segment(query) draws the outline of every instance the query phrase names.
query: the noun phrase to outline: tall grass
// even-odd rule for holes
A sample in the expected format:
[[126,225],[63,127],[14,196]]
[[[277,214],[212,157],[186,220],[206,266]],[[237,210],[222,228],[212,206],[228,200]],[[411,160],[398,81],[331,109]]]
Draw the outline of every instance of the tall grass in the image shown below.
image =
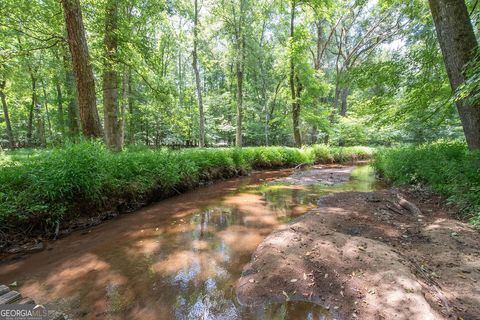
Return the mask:
[[133,149],[118,153],[110,152],[102,143],[84,142],[77,144],[70,144],[61,148],[39,151],[35,150],[14,152],[0,154],[0,230],[6,232],[20,226],[27,228],[26,232],[37,230],[51,230],[59,222],[70,220],[79,216],[93,216],[101,212],[112,210],[119,210],[134,203],[143,203],[193,187],[202,181],[238,175],[253,169],[291,167],[301,164],[341,162],[368,158],[372,153],[371,149],[358,147],[336,148],[317,146],[301,149],[282,147],[267,147],[208,149],[188,149],[179,151],[140,149]]
[[421,184],[442,195],[448,197],[449,202],[458,206],[471,219],[474,224],[480,225],[480,152],[469,152],[465,144],[458,142],[438,142],[419,146],[406,146],[379,150],[374,157],[373,165],[388,181],[398,184]]

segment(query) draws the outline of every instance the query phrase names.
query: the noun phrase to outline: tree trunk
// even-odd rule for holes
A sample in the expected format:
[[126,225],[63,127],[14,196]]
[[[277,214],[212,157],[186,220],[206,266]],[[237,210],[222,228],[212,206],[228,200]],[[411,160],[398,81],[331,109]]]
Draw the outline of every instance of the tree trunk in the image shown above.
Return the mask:
[[321,65],[322,51],[322,35],[323,33],[321,21],[320,20],[315,23],[316,25],[316,55],[314,61],[314,69],[316,70],[320,70]]
[[29,112],[27,130],[27,144],[28,146],[32,146],[33,140],[33,125],[34,111],[36,107],[37,103],[36,79],[32,73],[31,72],[30,74],[31,78],[31,82],[32,96]]
[[89,55],[82,15],[79,0],[61,0],[63,6],[69,46],[73,64],[73,68],[76,80],[77,93],[78,97],[79,110],[83,134],[89,138],[97,138],[102,136],[102,130],[96,105],[95,85],[92,67],[89,60]]
[[46,147],[46,146],[45,125],[43,116],[41,112],[41,105],[37,104],[35,108],[35,115],[37,127],[37,135],[39,143],[41,147]]
[[[296,79],[295,68],[293,53],[290,53],[290,73],[289,78],[291,94],[292,104],[292,119],[295,147],[301,147],[302,143],[299,125],[300,111],[300,88],[298,88],[299,82],[296,83]],[[292,0],[291,7],[290,32],[291,47],[293,47],[294,37],[295,12],[296,2]]]
[[128,140],[130,144],[136,143],[135,142],[135,125],[134,112],[135,114],[132,95],[133,93],[132,84],[132,80],[131,71],[129,67],[128,72],[127,87],[128,97],[128,101],[129,123],[129,131]]
[[340,97],[341,103],[340,114],[342,117],[346,117],[347,113],[347,101],[349,90],[348,88],[343,88],[341,89],[340,90]]
[[116,36],[117,28],[118,6],[116,0],[109,0],[106,5],[105,26],[104,46],[103,83],[104,126],[105,140],[107,145],[114,150],[118,151],[122,149],[122,145],[119,145],[120,140],[118,137],[119,133],[118,110],[118,75],[116,70],[117,66],[116,60],[117,58],[117,40]]
[[81,125],[79,118],[79,114],[78,101],[75,86],[75,80],[73,72],[71,65],[71,59],[69,55],[67,50],[62,50],[64,51],[63,58],[65,73],[65,86],[68,102],[68,108],[67,112],[68,120],[68,127],[70,139],[79,135],[79,129]]
[[9,114],[8,107],[6,100],[6,96],[4,90],[6,86],[6,80],[2,80],[1,82],[0,80],[0,97],[2,105],[3,112],[6,125],[6,131],[9,143],[9,147],[12,149],[16,148],[15,147],[15,143]]
[[236,147],[242,147],[243,143],[242,134],[242,124],[243,102],[243,91],[244,69],[244,62],[245,54],[244,50],[245,44],[245,38],[243,29],[244,27],[245,0],[240,0],[239,16],[237,29],[235,39],[236,37],[236,45],[237,49],[236,56],[236,119]]
[[42,77],[41,83],[44,99],[45,110],[46,114],[48,128],[49,130],[49,135],[51,139],[52,137],[52,129],[49,111],[48,106],[48,96],[47,94],[46,85]]
[[198,0],[194,0],[194,27],[193,31],[194,35],[193,42],[193,50],[192,54],[193,60],[193,67],[195,75],[196,87],[197,97],[198,101],[199,117],[199,147],[201,148],[205,147],[205,123],[203,105],[200,76],[198,66],[197,52],[198,42]]
[[[434,21],[437,34],[446,67],[452,90],[455,92],[465,81],[464,69],[468,62],[473,60],[477,50],[478,45],[464,0],[429,0],[430,7]],[[468,146],[472,150],[480,149],[480,106],[470,102],[466,99],[455,102],[460,117]]]
[[58,122],[58,126],[60,130],[61,136],[62,134],[62,139],[64,138],[65,130],[64,112],[63,109],[63,97],[60,82],[56,76],[55,82],[57,98],[57,102]]
[[124,72],[122,79],[122,97],[120,106],[120,110],[118,120],[117,141],[117,145],[123,147],[125,139],[125,112],[127,107],[128,101],[128,94],[127,96],[128,88],[128,79],[129,73],[127,69]]
[[236,101],[236,146],[241,148],[243,144],[242,139],[242,119],[243,97],[243,69],[242,62],[237,61],[236,68],[236,73],[237,85],[236,92],[237,90]]

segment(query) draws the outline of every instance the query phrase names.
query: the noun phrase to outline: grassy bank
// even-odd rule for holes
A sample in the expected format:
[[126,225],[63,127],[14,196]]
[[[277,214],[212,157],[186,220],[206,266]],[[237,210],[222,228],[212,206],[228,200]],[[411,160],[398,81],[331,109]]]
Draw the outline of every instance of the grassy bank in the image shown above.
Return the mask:
[[62,224],[81,216],[95,216],[103,212],[112,211],[119,212],[126,211],[152,201],[195,187],[201,182],[243,174],[253,169],[289,167],[301,164],[342,162],[370,158],[372,149],[359,147],[335,148],[320,145],[301,149],[281,147],[261,147],[237,149],[233,148],[217,149],[191,149],[175,151],[163,150],[133,149],[118,153],[109,152],[101,143],[90,143],[86,143],[68,145],[59,149],[21,151],[0,154],[0,231],[5,234],[20,230],[27,234],[51,234],[58,223]]
[[399,147],[379,150],[374,157],[373,165],[387,180],[396,184],[422,184],[435,192],[447,197],[450,203],[457,205],[468,218],[476,225],[480,225],[480,152],[469,152],[465,144],[457,142],[439,142],[418,146]]

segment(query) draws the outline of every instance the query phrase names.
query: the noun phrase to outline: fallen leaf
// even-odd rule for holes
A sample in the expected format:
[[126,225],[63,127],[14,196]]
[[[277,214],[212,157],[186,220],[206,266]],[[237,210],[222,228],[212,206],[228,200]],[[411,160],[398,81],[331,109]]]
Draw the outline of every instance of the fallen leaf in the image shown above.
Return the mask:
[[298,281],[298,279],[292,279],[289,281],[293,283]]
[[254,279],[250,279],[248,280],[250,283],[254,283],[256,281]]
[[305,255],[307,256],[311,255],[311,252],[307,252]]

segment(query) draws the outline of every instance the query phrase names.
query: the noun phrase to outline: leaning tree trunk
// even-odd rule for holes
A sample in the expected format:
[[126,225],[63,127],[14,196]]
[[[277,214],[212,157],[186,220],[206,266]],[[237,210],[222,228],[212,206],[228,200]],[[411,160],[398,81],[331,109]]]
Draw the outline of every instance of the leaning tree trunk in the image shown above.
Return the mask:
[[205,121],[203,105],[200,76],[198,66],[197,50],[198,44],[198,0],[194,0],[194,27],[193,50],[192,54],[193,62],[192,62],[195,75],[196,87],[198,103],[199,115],[199,147],[205,147]]
[[15,143],[9,114],[8,107],[6,100],[6,96],[4,90],[6,86],[6,80],[2,80],[4,81],[0,81],[0,97],[2,105],[3,112],[6,125],[6,130],[9,143],[9,146],[12,150],[15,146]]
[[76,82],[80,117],[81,121],[83,134],[87,137],[92,138],[97,138],[102,136],[102,130],[96,105],[95,85],[92,67],[89,60],[89,54],[81,10],[79,0],[61,0],[64,11],[64,15],[68,38],[68,40]]
[[[429,0],[430,7],[434,21],[438,39],[439,41],[451,87],[454,92],[465,82],[465,77],[464,70],[467,64],[474,59],[478,45],[464,0]],[[467,98],[456,102],[457,109],[460,117],[468,146],[471,150],[480,149],[480,105],[470,102]]]
[[104,54],[103,87],[104,122],[105,140],[109,147],[117,151],[121,150],[122,146],[118,144],[122,141],[118,136],[119,132],[118,113],[118,75],[116,70],[117,42],[116,34],[117,30],[117,24],[118,8],[116,0],[109,0],[107,3],[105,19]]

